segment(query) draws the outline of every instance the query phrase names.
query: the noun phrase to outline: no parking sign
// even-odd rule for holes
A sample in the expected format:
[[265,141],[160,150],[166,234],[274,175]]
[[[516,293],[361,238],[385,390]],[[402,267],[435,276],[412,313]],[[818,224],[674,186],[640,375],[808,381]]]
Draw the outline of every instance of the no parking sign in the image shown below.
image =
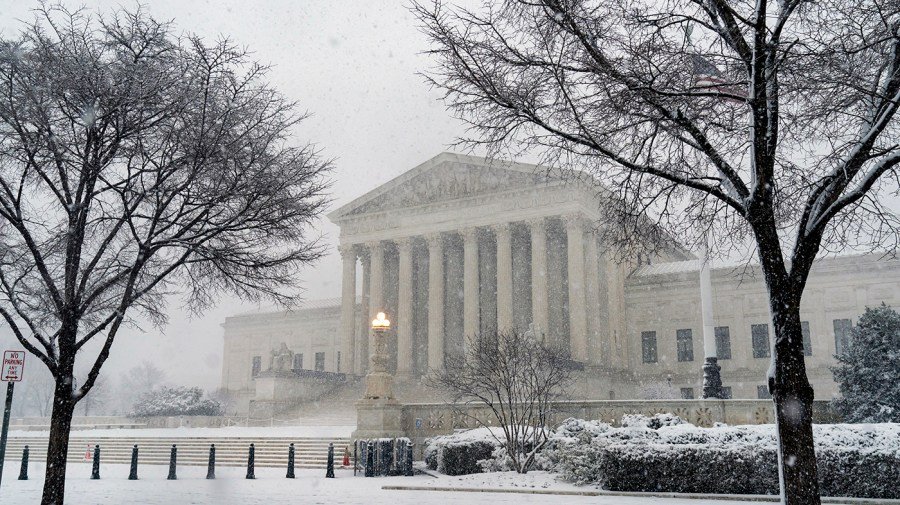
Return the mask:
[[2,371],[0,371],[0,378],[2,381],[13,382],[18,382],[22,380],[25,360],[25,353],[22,351],[12,351],[8,350],[4,352],[2,367]]

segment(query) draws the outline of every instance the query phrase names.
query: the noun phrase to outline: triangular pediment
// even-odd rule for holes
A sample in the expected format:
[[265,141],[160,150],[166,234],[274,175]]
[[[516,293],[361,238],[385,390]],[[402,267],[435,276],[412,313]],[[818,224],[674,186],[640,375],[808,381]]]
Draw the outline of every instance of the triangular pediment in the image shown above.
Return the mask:
[[436,157],[379,187],[333,212],[331,218],[335,218],[380,212],[393,209],[406,208],[531,187],[547,184],[550,180],[544,171],[533,165],[490,162],[482,158],[446,153]]

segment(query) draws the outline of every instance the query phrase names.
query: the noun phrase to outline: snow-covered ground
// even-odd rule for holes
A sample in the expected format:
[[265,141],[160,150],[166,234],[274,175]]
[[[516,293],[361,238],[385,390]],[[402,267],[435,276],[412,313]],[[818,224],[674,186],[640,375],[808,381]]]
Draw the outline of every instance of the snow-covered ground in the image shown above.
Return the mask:
[[[256,469],[257,480],[246,480],[242,468],[218,468],[215,481],[204,480],[206,469],[201,467],[183,467],[178,469],[179,481],[166,481],[166,466],[140,466],[140,481],[127,481],[127,465],[103,465],[100,481],[90,481],[90,466],[86,464],[70,464],[68,470],[66,505],[98,505],[102,504],[135,505],[210,504],[272,505],[304,503],[323,504],[412,505],[435,502],[442,505],[485,504],[500,505],[524,503],[615,505],[732,505],[745,502],[716,500],[605,496],[571,496],[433,491],[423,490],[384,490],[381,486],[390,485],[478,487],[484,488],[511,487],[513,476],[506,474],[484,474],[476,476],[434,478],[429,476],[368,478],[354,477],[350,470],[337,470],[335,479],[325,479],[321,470],[299,470],[295,480],[284,479],[284,469]],[[36,463],[31,464],[31,481],[17,481],[18,463],[13,461],[6,466],[0,491],[0,503],[39,503],[44,466]],[[571,485],[559,483],[546,473],[536,472],[519,478],[525,488],[529,483],[543,489],[572,489]]]
[[[169,438],[192,437],[249,437],[256,438],[289,437],[319,437],[323,438],[338,437],[349,437],[356,427],[351,426],[296,426],[262,427],[181,428],[139,429],[107,429],[79,430],[70,432],[72,437],[114,437],[133,438],[150,437]],[[9,435],[13,437],[48,437],[49,431],[22,431],[10,430]]]

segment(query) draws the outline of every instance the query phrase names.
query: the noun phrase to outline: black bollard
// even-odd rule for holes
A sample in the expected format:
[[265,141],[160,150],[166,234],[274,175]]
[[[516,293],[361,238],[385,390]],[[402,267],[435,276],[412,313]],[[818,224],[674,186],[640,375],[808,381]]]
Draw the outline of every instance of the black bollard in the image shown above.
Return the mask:
[[132,451],[130,470],[128,480],[138,480],[137,469],[138,471],[138,448],[137,444],[134,444]]
[[405,471],[404,475],[409,477],[414,475],[413,466],[413,445],[411,441],[407,441]]
[[29,448],[27,444],[23,449],[21,464],[20,469],[20,473],[17,480],[28,480],[28,470],[29,452]]
[[92,467],[91,480],[99,480],[100,478],[99,468],[100,462],[100,449],[98,444],[95,444],[92,461]]
[[293,479],[295,478],[295,448],[294,443],[291,443],[289,447],[288,454],[288,462],[287,469],[286,478]]
[[329,443],[327,458],[326,478],[335,478],[334,469],[334,448],[333,443]]
[[208,470],[207,474],[206,479],[215,479],[215,445],[211,444],[209,451]]
[[171,450],[170,454],[169,471],[167,478],[167,480],[177,480],[176,469],[177,449],[175,444],[173,444]]
[[365,477],[374,477],[374,445],[371,441],[367,443],[366,452],[366,458],[364,474]]
[[255,447],[252,442],[249,447],[249,452],[248,456],[247,469],[246,479],[255,479],[254,465],[255,463]]
[[353,463],[353,474],[355,477],[357,473],[358,453],[359,441],[354,441]]

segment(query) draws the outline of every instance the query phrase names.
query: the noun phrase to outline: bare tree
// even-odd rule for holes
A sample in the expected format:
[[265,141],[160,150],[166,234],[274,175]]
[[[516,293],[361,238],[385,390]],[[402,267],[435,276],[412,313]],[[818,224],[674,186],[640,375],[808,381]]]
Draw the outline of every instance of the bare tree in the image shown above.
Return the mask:
[[430,385],[452,395],[450,404],[459,414],[469,417],[482,427],[492,427],[481,417],[470,413],[467,407],[473,405],[487,407],[498,427],[502,429],[503,437],[490,430],[497,442],[504,446],[517,473],[526,473],[533,463],[536,455],[547,442],[547,424],[554,409],[553,402],[562,398],[570,381],[572,367],[566,351],[559,346],[546,343],[529,332],[502,331],[497,333],[468,337],[463,354],[456,357],[448,356],[443,370],[434,372],[426,379]]
[[[292,144],[292,130],[304,117],[293,104],[266,83],[266,68],[250,60],[245,52],[224,39],[209,45],[194,35],[175,35],[170,24],[158,22],[139,9],[119,10],[105,17],[43,5],[15,39],[0,39],[0,314],[26,349],[41,360],[54,377],[54,398],[42,504],[63,503],[69,430],[75,405],[93,389],[120,327],[138,316],[163,324],[165,295],[184,289],[187,307],[197,312],[212,304],[223,289],[249,299],[267,298],[286,303],[297,298],[299,268],[321,256],[323,250],[309,230],[325,206],[326,172],[329,166],[312,147]],[[76,357],[88,364],[84,380],[74,384]]]
[[900,152],[896,114],[900,99],[900,3],[883,0],[496,0],[475,11],[446,6],[438,1],[413,7],[432,43],[430,52],[437,64],[427,79],[445,92],[447,104],[473,127],[469,146],[487,145],[492,154],[528,149],[541,153],[546,164],[584,169],[603,183],[610,198],[604,206],[606,239],[627,249],[629,237],[651,235],[663,242],[671,238],[696,248],[707,232],[715,238],[714,255],[754,244],[768,291],[776,338],[769,384],[777,412],[782,493],[787,504],[819,504],[811,422],[812,389],[804,366],[799,307],[810,270],[818,253],[855,247],[896,251],[899,222],[880,199],[897,187]]
[[117,384],[117,407],[120,412],[129,412],[137,399],[166,382],[166,375],[164,371],[151,362],[145,360],[130,369],[126,372],[122,373]]

